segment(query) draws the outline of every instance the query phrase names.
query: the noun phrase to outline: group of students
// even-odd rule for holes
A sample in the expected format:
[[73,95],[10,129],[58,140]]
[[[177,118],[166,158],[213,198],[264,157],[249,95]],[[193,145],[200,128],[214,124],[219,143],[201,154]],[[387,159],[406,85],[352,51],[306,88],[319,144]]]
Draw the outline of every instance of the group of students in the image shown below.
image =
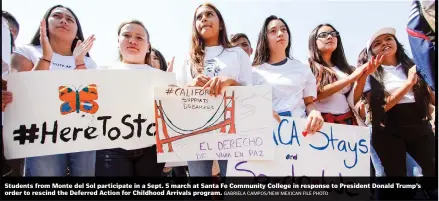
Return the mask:
[[[307,118],[306,132],[313,134],[322,128],[324,122],[350,125],[369,126],[371,130],[372,163],[378,176],[403,176],[412,175],[435,176],[435,140],[431,123],[431,109],[435,104],[435,95],[422,79],[418,78],[413,62],[406,54],[404,48],[395,36],[395,28],[383,28],[371,36],[366,46],[359,56],[357,67],[350,66],[346,59],[340,33],[330,24],[320,24],[309,35],[309,64],[304,64],[290,56],[291,44],[291,33],[287,23],[284,19],[273,15],[266,18],[259,33],[253,63],[249,56],[254,52],[246,34],[234,34],[229,41],[225,22],[219,10],[213,4],[205,3],[196,8],[193,18],[191,47],[183,66],[173,66],[173,62],[168,66],[162,54],[156,49],[152,48],[150,35],[142,22],[135,20],[122,23],[117,30],[118,36],[119,62],[109,68],[122,69],[141,69],[153,71],[162,70],[175,72],[179,87],[203,87],[208,89],[211,95],[216,95],[229,86],[272,85],[272,97],[273,117],[279,120],[281,116]],[[9,63],[12,72],[18,72],[40,70],[77,70],[98,68],[88,52],[93,46],[95,36],[84,37],[79,20],[72,10],[62,5],[55,5],[46,12],[36,33],[29,45],[15,46]],[[24,158],[25,166],[23,176],[65,176],[67,168],[71,176],[161,176],[165,163],[157,163],[156,145],[136,150],[113,149]],[[188,161],[189,176],[212,176],[212,161]],[[13,100],[13,95],[2,87],[2,110]],[[221,176],[226,176],[227,160],[218,161]],[[408,173],[415,168],[419,168],[417,174]]]

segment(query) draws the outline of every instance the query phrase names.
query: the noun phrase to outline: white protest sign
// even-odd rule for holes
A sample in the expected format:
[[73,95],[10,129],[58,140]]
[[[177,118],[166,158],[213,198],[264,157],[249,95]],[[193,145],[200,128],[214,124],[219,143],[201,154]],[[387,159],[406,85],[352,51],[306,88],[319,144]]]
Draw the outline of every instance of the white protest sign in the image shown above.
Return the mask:
[[6,107],[4,123],[4,130],[3,137],[5,149],[5,157],[9,159],[104,149],[116,148],[137,149],[152,146],[155,142],[154,135],[155,131],[153,99],[153,91],[155,86],[167,86],[176,82],[175,74],[158,71],[140,70],[76,70],[74,71],[35,71],[10,74],[8,78],[8,90],[13,93],[13,102]]
[[271,138],[273,143],[276,147],[275,156],[275,161],[228,161],[227,176],[293,176],[298,177],[305,176],[309,177],[346,176],[370,176],[370,133],[369,128],[365,127],[325,123],[320,131],[314,134],[302,134],[306,124],[306,119],[294,118],[283,118],[277,128],[273,130]]
[[200,88],[155,88],[157,138],[157,146],[158,162],[169,162],[203,160],[226,160],[236,158],[247,160],[273,160],[274,148],[271,135],[273,126],[273,121],[271,105],[271,86],[247,86],[245,87],[228,87],[226,91],[216,97],[210,96],[208,91]]

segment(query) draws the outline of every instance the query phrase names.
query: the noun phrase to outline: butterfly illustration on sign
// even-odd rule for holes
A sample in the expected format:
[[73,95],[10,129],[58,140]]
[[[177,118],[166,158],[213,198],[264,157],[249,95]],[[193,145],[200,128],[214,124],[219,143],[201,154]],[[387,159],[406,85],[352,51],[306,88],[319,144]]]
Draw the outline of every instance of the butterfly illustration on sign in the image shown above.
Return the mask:
[[89,84],[80,90],[78,89],[73,90],[72,88],[65,86],[59,86],[59,97],[61,101],[64,101],[60,107],[60,111],[62,115],[69,114],[73,112],[79,113],[81,111],[86,113],[93,114],[97,112],[100,106],[94,101],[98,99],[97,84]]

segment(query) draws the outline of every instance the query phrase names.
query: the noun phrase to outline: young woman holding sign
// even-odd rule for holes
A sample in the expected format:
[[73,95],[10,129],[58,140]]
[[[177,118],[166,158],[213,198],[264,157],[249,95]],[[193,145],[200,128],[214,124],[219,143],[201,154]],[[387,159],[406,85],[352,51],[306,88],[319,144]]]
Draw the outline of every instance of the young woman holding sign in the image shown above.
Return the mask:
[[[220,95],[223,88],[230,86],[251,85],[251,67],[248,55],[239,47],[232,47],[227,37],[226,25],[221,14],[217,8],[211,4],[206,3],[199,6],[195,11],[193,19],[192,32],[192,40],[191,44],[190,57],[182,68],[175,68],[178,86],[197,87],[201,87],[208,88],[211,95]],[[211,177],[213,160],[206,161],[188,161],[190,176],[202,176]],[[223,177],[226,175],[227,161],[225,160],[218,161],[220,168],[220,173]]]
[[260,32],[253,64],[253,84],[257,85],[268,84],[273,86],[273,94],[272,99],[274,112],[280,116],[284,116],[304,118],[308,115],[308,119],[305,132],[314,133],[322,128],[323,123],[323,119],[320,113],[316,108],[313,101],[317,95],[316,80],[309,67],[290,57],[290,50],[291,46],[290,33],[288,26],[284,20],[275,16],[269,16],[265,21],[263,26]]
[[410,154],[421,167],[423,176],[431,177],[435,175],[435,156],[434,152],[435,144],[435,140],[432,129],[428,120],[430,119],[429,106],[430,103],[435,104],[435,99],[433,94],[422,79],[418,79],[413,61],[407,56],[403,47],[398,41],[395,36],[395,29],[391,28],[383,28],[374,34],[367,43],[367,54],[371,61],[378,64],[377,69],[371,76],[359,78],[355,94],[355,100],[359,100],[363,92],[370,106],[372,131],[372,144],[381,162],[386,176],[406,176],[406,151]]
[[[125,150],[120,148],[114,149],[101,150],[97,151],[96,166],[96,176],[145,176],[160,177],[165,163],[157,163],[156,145],[148,147],[132,150]],[[143,24],[137,20],[132,20],[121,24],[118,29],[119,62],[111,67],[114,69],[140,69],[147,70],[158,71],[160,70],[151,66],[151,49],[149,33]]]
[[[32,40],[30,45],[17,46],[12,57],[12,67],[21,72],[25,71],[40,70],[63,70],[86,69],[96,68],[96,64],[89,56],[88,52],[92,47],[95,39],[93,35],[84,41],[82,30],[78,19],[72,10],[61,5],[56,5],[49,9],[44,16],[39,28]],[[83,152],[25,158],[25,176],[66,176],[67,167],[68,163],[71,176],[94,176],[95,168],[95,151]]]

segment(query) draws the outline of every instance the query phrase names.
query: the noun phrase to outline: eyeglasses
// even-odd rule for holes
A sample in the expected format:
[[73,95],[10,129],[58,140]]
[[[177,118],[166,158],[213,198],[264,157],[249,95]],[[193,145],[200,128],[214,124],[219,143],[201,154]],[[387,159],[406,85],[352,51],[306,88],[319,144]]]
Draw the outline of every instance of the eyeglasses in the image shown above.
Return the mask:
[[318,38],[327,38],[329,34],[330,35],[333,37],[335,37],[339,36],[339,33],[336,31],[332,31],[330,32],[322,32],[317,35]]

